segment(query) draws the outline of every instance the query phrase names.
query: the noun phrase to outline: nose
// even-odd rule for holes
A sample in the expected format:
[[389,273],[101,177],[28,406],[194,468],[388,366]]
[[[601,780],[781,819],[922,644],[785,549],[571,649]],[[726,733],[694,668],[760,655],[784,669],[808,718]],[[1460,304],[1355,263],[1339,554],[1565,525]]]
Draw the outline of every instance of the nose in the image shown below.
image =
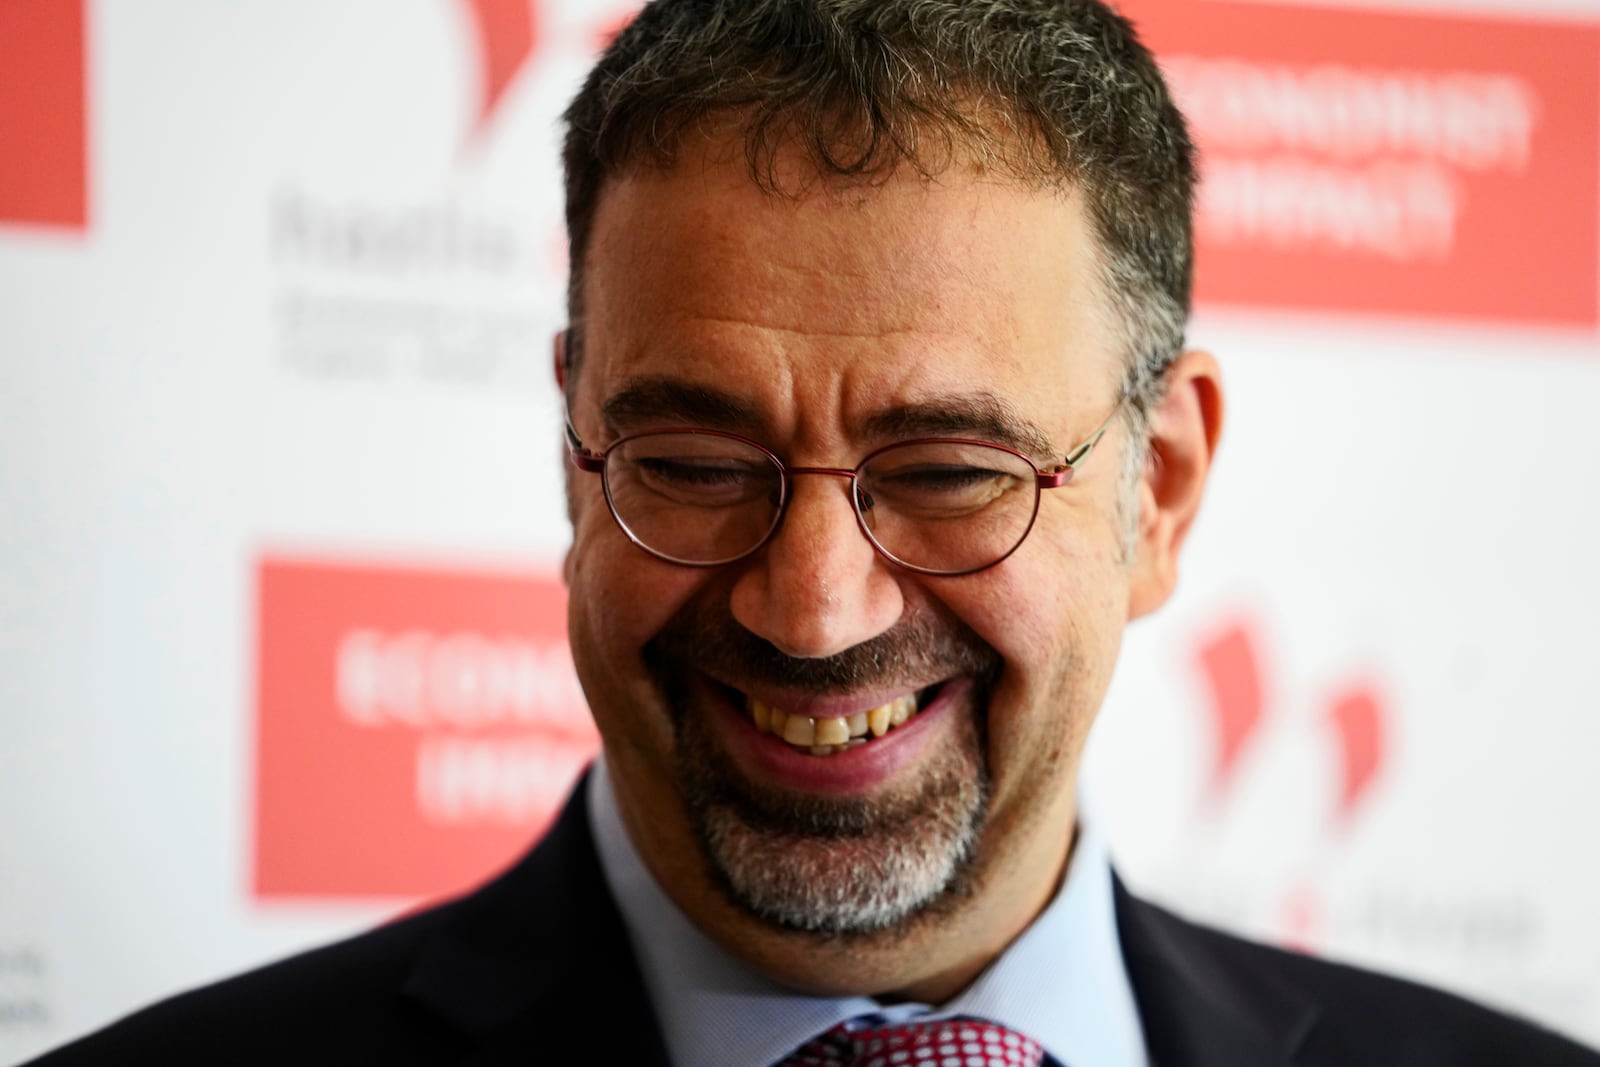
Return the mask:
[[835,654],[885,632],[900,619],[904,604],[897,573],[880,557],[861,531],[849,499],[849,480],[833,475],[797,476],[781,525],[764,547],[745,565],[732,588],[730,609],[736,621],[792,658],[818,658]]

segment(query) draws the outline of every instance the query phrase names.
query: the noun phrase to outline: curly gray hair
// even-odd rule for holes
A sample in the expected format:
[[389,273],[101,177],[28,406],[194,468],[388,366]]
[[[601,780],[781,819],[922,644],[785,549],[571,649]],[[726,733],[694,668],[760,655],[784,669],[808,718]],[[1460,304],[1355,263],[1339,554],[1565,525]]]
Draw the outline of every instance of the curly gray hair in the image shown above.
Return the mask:
[[931,178],[959,151],[1039,187],[1074,186],[1084,198],[1101,250],[1102,282],[1125,347],[1127,412],[1142,445],[1148,408],[1159,398],[1168,366],[1181,349],[1191,294],[1194,155],[1185,125],[1152,58],[1127,21],[1097,0],[654,0],[611,42],[565,114],[566,213],[573,268],[569,291],[574,366],[580,350],[584,260],[599,195],[606,179],[633,165],[671,166],[685,129],[709,119],[732,119],[741,132],[753,180],[779,194],[773,168],[779,148],[798,144],[823,174],[840,180],[877,181],[904,164]]

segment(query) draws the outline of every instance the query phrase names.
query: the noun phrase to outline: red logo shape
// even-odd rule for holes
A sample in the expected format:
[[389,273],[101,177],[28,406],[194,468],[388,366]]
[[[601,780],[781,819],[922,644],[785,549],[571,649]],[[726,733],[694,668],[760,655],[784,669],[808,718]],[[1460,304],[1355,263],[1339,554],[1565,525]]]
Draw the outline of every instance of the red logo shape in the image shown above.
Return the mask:
[[1370,790],[1383,762],[1385,730],[1383,710],[1378,697],[1371,686],[1357,686],[1342,692],[1331,702],[1328,717],[1340,744],[1342,777],[1337,809],[1340,822],[1348,823],[1361,801]]
[[611,45],[615,40],[637,16],[639,9],[636,8],[613,16],[599,26],[595,33],[595,47],[597,51],[602,51]]
[[474,132],[479,134],[487,127],[510,85],[536,49],[537,27],[534,0],[464,0],[478,39],[482,80],[479,109]]
[[1532,322],[1587,327],[1600,326],[1600,195],[1600,25],[1185,0],[1134,0],[1128,5],[1166,71],[1200,148],[1203,176],[1197,219],[1197,295],[1201,301]]
[[257,730],[254,893],[261,898],[346,897],[416,897],[460,890],[518,854],[549,824],[577,773],[598,748],[598,739],[574,675],[565,635],[565,590],[557,580],[542,575],[473,573],[267,559],[259,565]]
[[1209,791],[1213,799],[1220,795],[1234,776],[1240,755],[1251,736],[1257,731],[1264,714],[1262,675],[1252,636],[1243,624],[1232,623],[1200,643],[1197,659],[1208,686],[1216,746]]
[[0,5],[0,220],[84,229],[87,224],[86,49],[84,0],[10,0]]

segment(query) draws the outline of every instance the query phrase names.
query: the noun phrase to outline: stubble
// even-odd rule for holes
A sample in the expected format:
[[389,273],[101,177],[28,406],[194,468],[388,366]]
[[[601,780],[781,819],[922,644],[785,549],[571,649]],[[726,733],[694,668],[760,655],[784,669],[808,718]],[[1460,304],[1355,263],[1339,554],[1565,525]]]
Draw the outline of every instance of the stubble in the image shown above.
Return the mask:
[[[646,649],[646,658],[673,715],[678,777],[695,831],[715,879],[729,899],[754,916],[778,927],[832,937],[879,935],[907,930],[915,920],[940,916],[970,895],[989,805],[990,781],[986,748],[987,699],[999,670],[999,654],[957,621],[924,616],[906,620],[889,632],[827,659],[791,659],[738,625],[726,611],[692,604],[683,608]],[[915,687],[932,679],[966,676],[974,679],[952,740],[931,753],[916,780],[863,797],[825,797],[779,789],[751,780],[731,760],[712,735],[704,710],[691,706],[693,672],[729,681],[797,688],[820,694]]]

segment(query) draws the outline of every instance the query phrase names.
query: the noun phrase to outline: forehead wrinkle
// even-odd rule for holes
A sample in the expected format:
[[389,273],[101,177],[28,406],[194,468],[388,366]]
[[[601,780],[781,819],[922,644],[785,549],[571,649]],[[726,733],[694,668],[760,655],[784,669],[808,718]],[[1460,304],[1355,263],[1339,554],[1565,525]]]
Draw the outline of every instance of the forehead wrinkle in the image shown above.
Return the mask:
[[[709,321],[746,317],[753,306],[761,314],[751,324],[785,332],[861,337],[893,334],[937,309],[954,285],[971,292],[1003,287],[1003,266],[976,256],[974,236],[991,223],[984,182],[971,185],[979,197],[940,227],[930,227],[923,206],[948,199],[938,182],[918,181],[843,195],[825,186],[796,199],[778,196],[752,185],[742,166],[702,172],[702,182],[678,186],[685,176],[682,164],[676,168],[631,175],[612,184],[601,207],[646,207],[655,197],[671,197],[680,209],[673,218],[653,218],[647,227],[627,227],[614,236],[636,245],[634,262],[662,279],[691,316]],[[731,262],[740,262],[745,268],[737,278],[722,277],[717,287],[698,286],[687,280]],[[789,240],[796,233],[832,237],[826,259],[818,259],[813,242]],[[880,232],[874,240],[860,240],[857,226],[869,219]],[[733,317],[726,313],[730,304],[740,309]]]
[[732,315],[697,310],[693,315],[684,314],[679,317],[692,320],[696,326],[708,325],[728,328],[729,334],[782,334],[804,339],[811,338],[853,340],[889,339],[899,337],[922,339],[927,337],[929,332],[926,327],[915,324],[865,324],[858,330],[845,329],[836,324],[823,325],[799,319],[792,324],[752,320],[745,315]]
[[[778,253],[733,256],[748,263],[745,273],[720,285],[681,290],[675,315],[700,327],[707,326],[804,338],[855,340],[921,339],[932,333],[957,333],[966,323],[939,312],[947,293],[934,283],[949,284],[957,270],[934,271],[921,264],[904,264],[897,267],[860,267],[844,263],[804,264],[777,262]],[[679,249],[676,257],[682,270],[693,269],[697,252]],[[969,289],[979,287],[963,277]]]

